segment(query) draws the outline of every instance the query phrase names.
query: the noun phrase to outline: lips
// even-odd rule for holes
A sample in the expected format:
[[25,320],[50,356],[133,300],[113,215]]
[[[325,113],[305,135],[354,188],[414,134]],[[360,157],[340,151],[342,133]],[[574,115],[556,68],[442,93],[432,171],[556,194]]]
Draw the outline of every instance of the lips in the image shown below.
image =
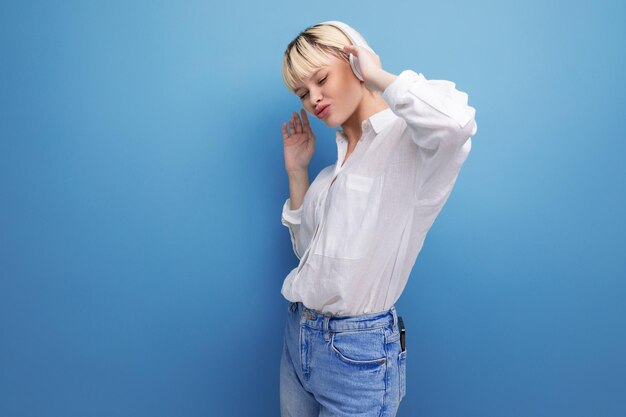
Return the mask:
[[322,117],[327,113],[326,109],[331,105],[325,105],[320,108],[320,110],[315,114],[319,117]]

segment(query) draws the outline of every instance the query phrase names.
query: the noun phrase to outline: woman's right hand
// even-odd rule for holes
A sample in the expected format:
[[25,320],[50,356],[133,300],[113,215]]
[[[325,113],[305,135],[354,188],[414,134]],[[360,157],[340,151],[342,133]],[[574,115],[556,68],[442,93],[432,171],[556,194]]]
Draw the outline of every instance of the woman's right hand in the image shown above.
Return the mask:
[[284,141],[284,149],[285,167],[287,172],[306,171],[314,152],[316,139],[311,129],[307,114],[305,110],[301,108],[302,119],[302,123],[298,114],[294,111],[292,117],[289,122],[290,130],[290,134],[287,130],[287,124],[283,121],[282,129],[282,133]]

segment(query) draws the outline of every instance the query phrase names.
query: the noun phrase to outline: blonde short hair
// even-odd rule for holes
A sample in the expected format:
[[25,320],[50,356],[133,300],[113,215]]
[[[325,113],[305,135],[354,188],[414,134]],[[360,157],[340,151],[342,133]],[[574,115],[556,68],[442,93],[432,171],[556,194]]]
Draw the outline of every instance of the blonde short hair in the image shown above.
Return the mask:
[[307,28],[298,35],[295,39],[290,42],[285,51],[282,63],[282,72],[283,80],[290,91],[295,93],[296,84],[309,77],[320,67],[328,64],[331,55],[343,60],[349,63],[349,54],[343,51],[343,46],[352,44],[349,38],[339,29],[331,25],[325,24],[317,24]]

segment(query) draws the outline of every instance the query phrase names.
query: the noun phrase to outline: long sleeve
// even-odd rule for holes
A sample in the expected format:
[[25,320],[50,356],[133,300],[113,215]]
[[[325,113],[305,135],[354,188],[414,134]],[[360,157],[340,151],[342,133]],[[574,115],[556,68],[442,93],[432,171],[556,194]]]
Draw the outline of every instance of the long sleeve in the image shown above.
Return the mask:
[[475,116],[476,110],[468,104],[468,94],[456,89],[455,83],[445,80],[427,80],[423,75],[410,70],[404,70],[398,76],[381,94],[394,113],[405,121],[412,140],[419,148],[419,157],[415,193],[415,204],[439,206],[444,203],[454,184],[459,172],[471,149],[471,138],[477,131]]
[[283,206],[282,210],[281,223],[289,229],[291,239],[294,252],[296,256],[300,259],[301,255],[298,249],[297,236],[300,230],[301,219],[302,211],[302,206],[296,210],[292,210],[290,204],[290,198],[287,198]]

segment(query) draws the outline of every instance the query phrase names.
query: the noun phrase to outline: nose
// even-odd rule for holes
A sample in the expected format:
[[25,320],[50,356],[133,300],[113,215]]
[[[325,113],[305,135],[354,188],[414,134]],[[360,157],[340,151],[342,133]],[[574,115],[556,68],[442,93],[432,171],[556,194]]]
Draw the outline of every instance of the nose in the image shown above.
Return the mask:
[[315,108],[316,104],[322,101],[322,98],[321,91],[310,91],[311,106],[314,108]]

